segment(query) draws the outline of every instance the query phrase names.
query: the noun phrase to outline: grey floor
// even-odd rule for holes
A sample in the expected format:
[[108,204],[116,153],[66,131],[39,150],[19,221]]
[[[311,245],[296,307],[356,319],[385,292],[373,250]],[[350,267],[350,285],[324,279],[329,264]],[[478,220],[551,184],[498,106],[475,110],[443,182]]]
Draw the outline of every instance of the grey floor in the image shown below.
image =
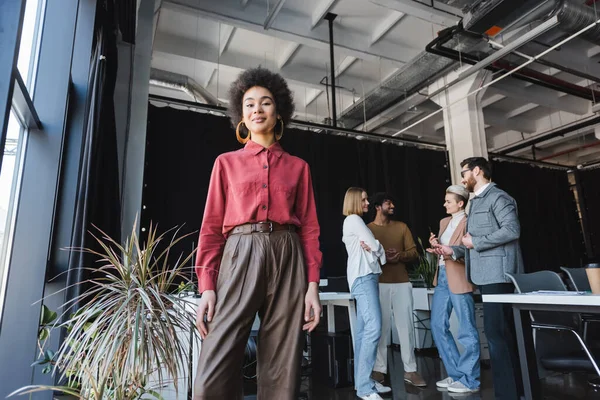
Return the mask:
[[[417,388],[403,382],[403,370],[400,352],[390,348],[389,369],[392,394],[383,398],[398,400],[450,400],[454,399],[469,400],[494,400],[491,369],[483,365],[481,378],[482,388],[480,392],[475,394],[450,394],[446,391],[437,390],[434,382],[446,376],[440,359],[434,356],[417,355],[418,369],[429,385],[425,388]],[[587,383],[586,375],[570,374],[554,374],[542,380],[543,400],[600,399],[600,392],[593,390]],[[354,400],[358,399],[354,390],[350,387],[334,389],[320,383],[309,376],[303,377],[300,399],[317,400]],[[244,400],[251,400],[256,398],[252,395],[253,381],[246,381],[245,387],[248,394]]]

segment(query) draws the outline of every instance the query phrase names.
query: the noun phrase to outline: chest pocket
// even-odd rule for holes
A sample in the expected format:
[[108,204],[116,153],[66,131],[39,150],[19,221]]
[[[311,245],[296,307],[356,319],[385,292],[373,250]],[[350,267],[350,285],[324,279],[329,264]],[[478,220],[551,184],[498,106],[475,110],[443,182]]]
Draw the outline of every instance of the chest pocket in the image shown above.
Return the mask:
[[232,191],[235,195],[244,195],[255,192],[255,183],[253,182],[238,182],[237,183],[233,183],[230,187]]
[[490,210],[482,210],[471,213],[469,217],[469,229],[475,229],[492,227],[492,222],[491,220],[492,216]]
[[295,198],[296,190],[296,186],[294,185],[288,185],[281,183],[274,183],[273,186],[273,191],[275,196],[280,199],[284,198],[288,200]]

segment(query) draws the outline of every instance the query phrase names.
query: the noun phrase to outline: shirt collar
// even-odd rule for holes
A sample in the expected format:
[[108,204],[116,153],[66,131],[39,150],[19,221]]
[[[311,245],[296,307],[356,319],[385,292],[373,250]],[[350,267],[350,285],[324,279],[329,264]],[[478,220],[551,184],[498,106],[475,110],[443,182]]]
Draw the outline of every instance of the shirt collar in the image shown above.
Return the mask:
[[488,183],[484,185],[476,191],[474,193],[475,196],[480,196],[487,188],[491,183],[489,181]]
[[274,154],[279,158],[283,155],[284,151],[279,142],[276,142],[268,148],[262,146],[251,140],[250,140],[245,144],[244,150],[250,152],[254,155],[258,155],[261,151],[266,150],[270,151]]

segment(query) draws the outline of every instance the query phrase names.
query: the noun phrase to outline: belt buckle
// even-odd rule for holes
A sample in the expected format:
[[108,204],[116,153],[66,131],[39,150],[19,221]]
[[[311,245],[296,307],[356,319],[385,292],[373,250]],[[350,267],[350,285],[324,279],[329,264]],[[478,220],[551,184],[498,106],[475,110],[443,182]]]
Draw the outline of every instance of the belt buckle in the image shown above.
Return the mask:
[[272,222],[268,222],[269,228],[269,233],[272,233],[273,231],[273,224]]

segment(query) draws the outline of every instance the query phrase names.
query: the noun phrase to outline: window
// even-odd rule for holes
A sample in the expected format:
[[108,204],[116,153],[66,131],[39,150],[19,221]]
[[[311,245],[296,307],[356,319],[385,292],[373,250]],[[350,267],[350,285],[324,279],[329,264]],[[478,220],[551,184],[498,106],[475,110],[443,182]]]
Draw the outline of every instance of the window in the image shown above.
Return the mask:
[[37,62],[39,38],[39,32],[41,29],[42,12],[45,0],[27,0],[23,24],[22,29],[17,68],[23,80],[31,93],[32,85],[34,81]]
[[7,131],[6,142],[0,175],[0,310],[2,309],[8,264],[10,257],[10,246],[14,219],[16,208],[16,200],[18,196],[19,181],[22,164],[22,150],[24,147],[24,130],[13,112],[11,112]]
[[[3,153],[0,169],[0,316],[1,316],[8,273],[15,219],[19,195],[19,191],[26,139],[28,130],[23,125],[27,123],[19,118],[20,114],[16,112],[15,104],[13,96],[13,107],[10,113],[6,135],[5,149],[0,149]],[[45,6],[45,0],[27,0],[26,2],[17,62],[17,71],[26,87],[30,99],[32,96],[37,68],[37,61],[39,52],[40,34]]]

